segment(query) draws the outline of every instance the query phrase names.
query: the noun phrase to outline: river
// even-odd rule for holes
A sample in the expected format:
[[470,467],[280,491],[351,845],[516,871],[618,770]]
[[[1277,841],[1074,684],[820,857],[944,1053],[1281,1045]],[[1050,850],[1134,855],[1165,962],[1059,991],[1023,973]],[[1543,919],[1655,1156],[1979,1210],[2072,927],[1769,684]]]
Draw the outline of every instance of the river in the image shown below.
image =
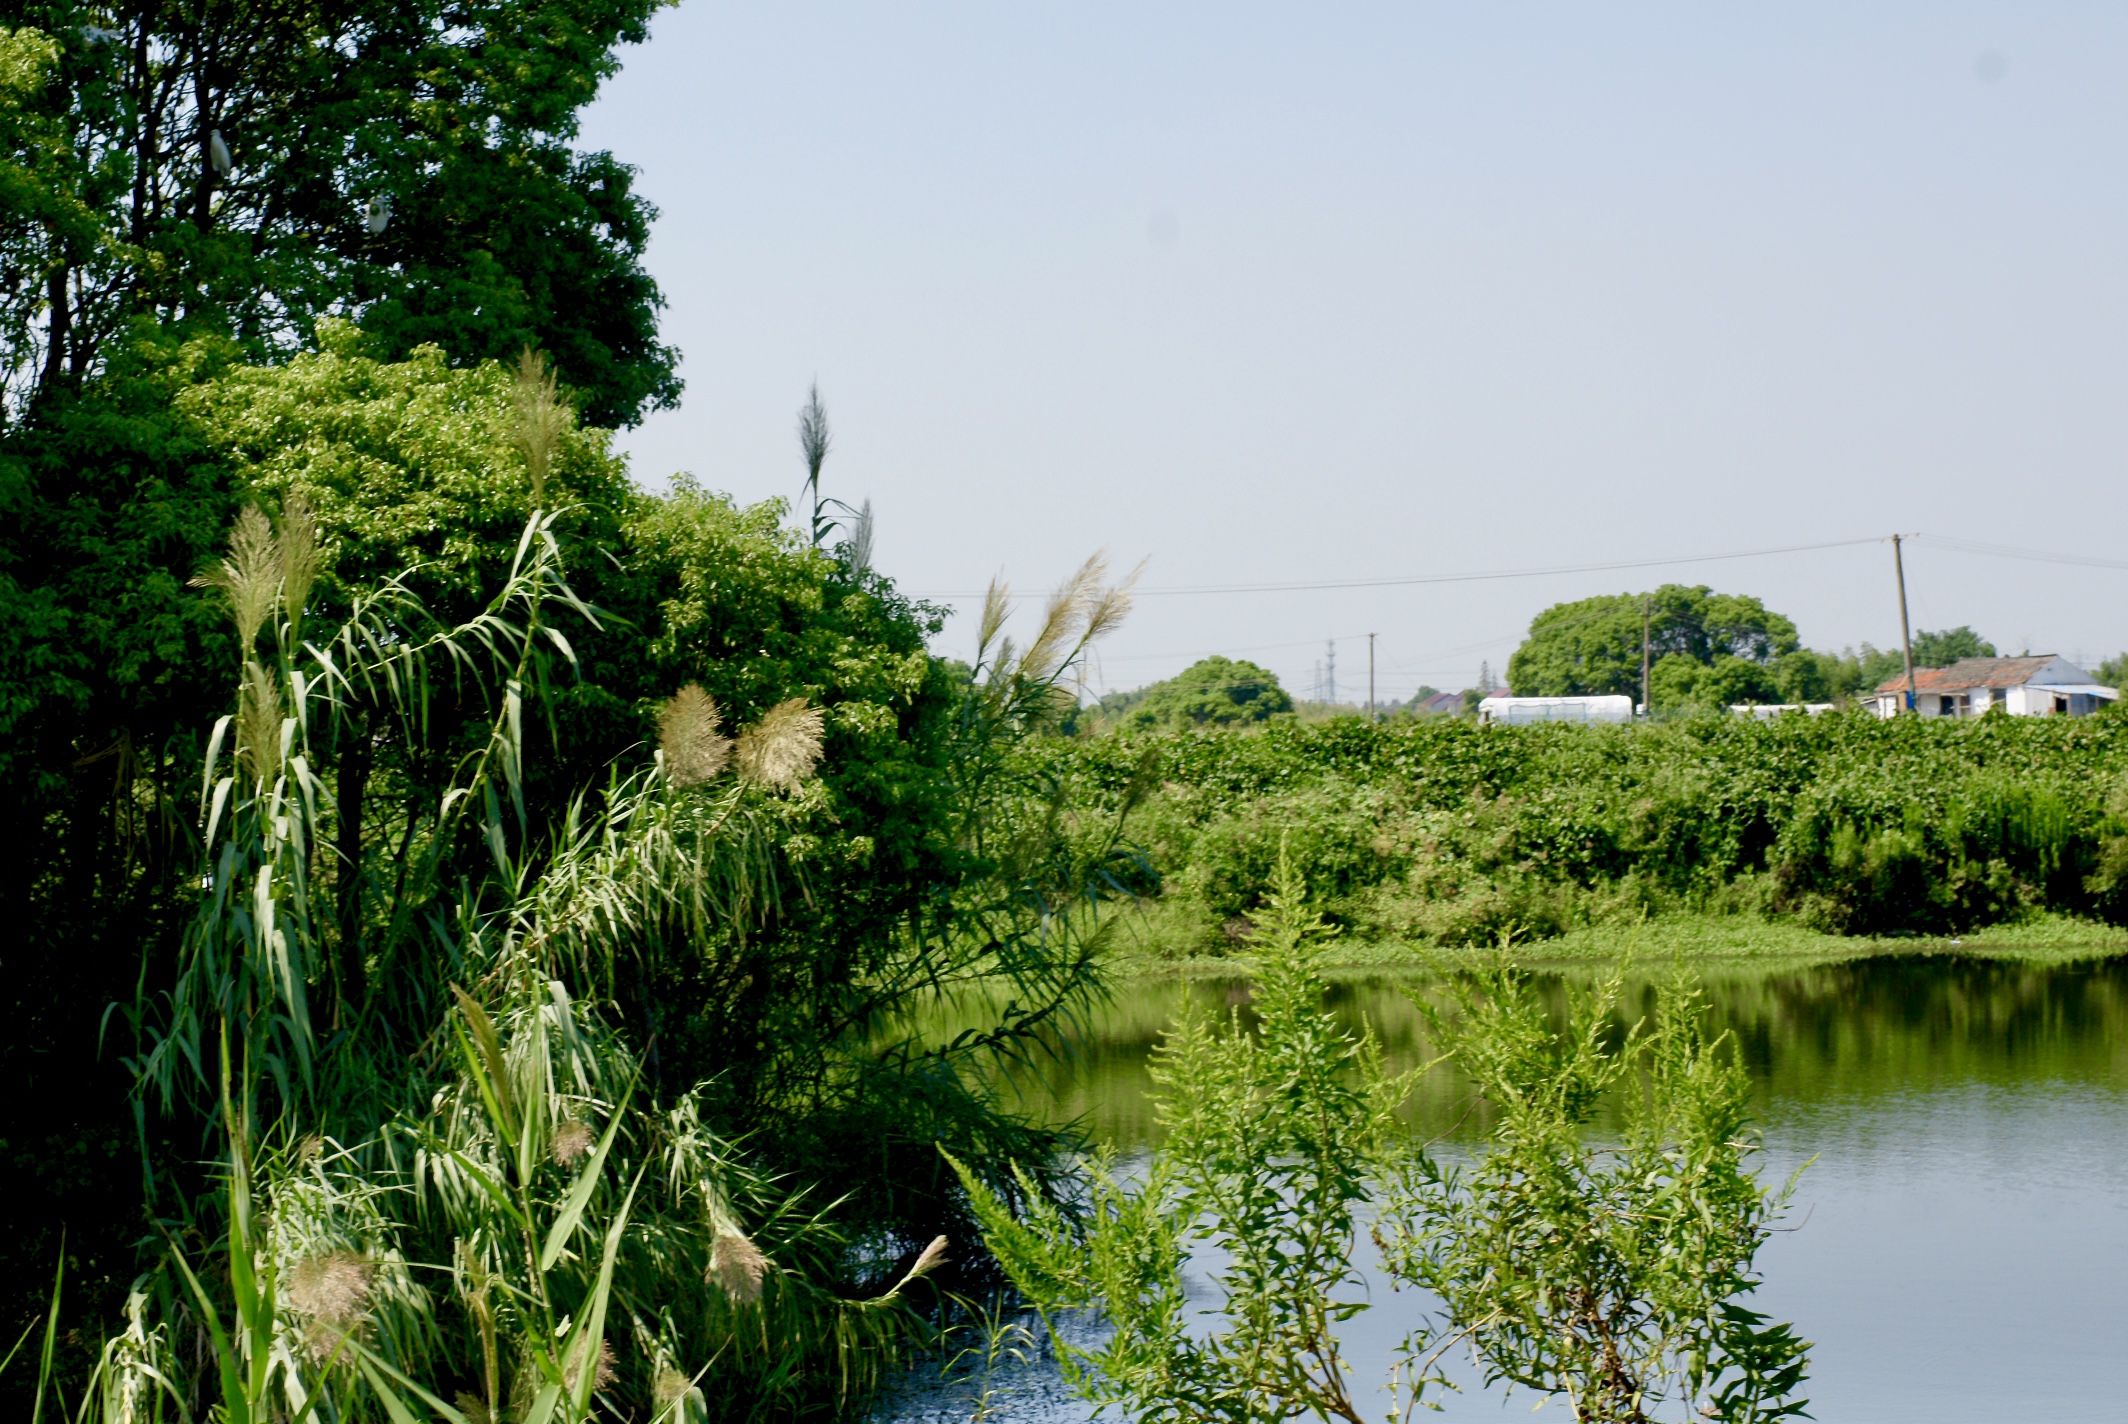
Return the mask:
[[[1768,1177],[1808,1162],[1785,1230],[1764,1245],[1756,1308],[1793,1322],[1813,1344],[1809,1412],[1824,1424],[1947,1424],[2128,1418],[2128,959],[2034,964],[1917,953],[1808,967],[1714,968],[1701,973],[1718,1023],[1736,1034],[1754,1083]],[[1202,978],[1133,981],[1014,1086],[1026,1104],[1052,1117],[1075,1118],[1126,1154],[1148,1150],[1157,1138],[1143,1071],[1149,1050],[1185,996],[1248,1013],[1245,981]],[[1429,1056],[1410,976],[1377,974],[1334,979],[1330,1000],[1347,1022],[1372,1026],[1398,1066]],[[989,1377],[998,1418],[1068,1421],[1086,1416],[1040,1360]],[[1391,1344],[1409,1325],[1410,1298],[1382,1291],[1346,1333],[1356,1378],[1383,1377]],[[1425,1077],[1411,1107],[1412,1128],[1456,1143],[1473,1135],[1468,1089],[1449,1072]],[[974,1385],[943,1386],[921,1371],[885,1411],[903,1422],[969,1417]],[[1444,1396],[1444,1419],[1569,1418],[1565,1405],[1483,1392],[1473,1379],[1464,1393]],[[1548,990],[1562,994],[1585,970],[1545,975]],[[1645,979],[1628,986],[1633,1006],[1653,990]]]

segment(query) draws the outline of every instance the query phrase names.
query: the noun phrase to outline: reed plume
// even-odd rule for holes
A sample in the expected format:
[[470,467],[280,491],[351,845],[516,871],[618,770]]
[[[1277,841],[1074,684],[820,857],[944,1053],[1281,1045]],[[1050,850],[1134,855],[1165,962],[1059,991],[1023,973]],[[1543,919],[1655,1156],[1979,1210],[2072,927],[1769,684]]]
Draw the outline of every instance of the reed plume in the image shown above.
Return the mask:
[[311,1327],[306,1337],[307,1348],[320,1359],[330,1355],[359,1324],[367,1308],[375,1268],[372,1262],[353,1252],[342,1250],[308,1257],[296,1266],[289,1279],[288,1302],[295,1311],[309,1318]]
[[299,629],[304,608],[320,568],[320,554],[317,526],[306,500],[298,493],[285,500],[276,544],[281,584],[281,599],[293,631]]
[[202,572],[190,582],[193,586],[218,588],[226,598],[244,650],[248,656],[273,607],[281,580],[281,563],[272,527],[264,513],[255,506],[247,506],[238,516],[229,535],[229,555],[218,566]]
[[748,780],[784,791],[795,790],[814,769],[820,756],[823,721],[821,710],[809,706],[803,698],[793,698],[773,707],[739,735],[735,749],[740,774]]
[[988,649],[998,635],[1010,611],[1010,588],[1001,577],[994,577],[987,589],[979,623],[978,638],[978,649]]
[[946,1236],[938,1235],[928,1244],[895,1288],[896,1293],[946,1262],[945,1253],[949,1244]]
[[653,1398],[659,1417],[678,1417],[677,1405],[695,1388],[691,1379],[685,1374],[673,1368],[668,1367],[658,1371],[653,1382]]
[[807,487],[817,494],[820,472],[833,444],[827,416],[819,396],[817,382],[810,388],[807,403],[800,409],[798,434],[808,473]]
[[536,508],[544,506],[544,486],[559,446],[574,420],[575,412],[559,393],[557,378],[542,354],[527,345],[519,357],[512,400],[515,423],[512,441],[525,456],[530,477],[532,505]]
[[1019,663],[1020,674],[1038,682],[1047,682],[1063,665],[1091,609],[1101,597],[1101,580],[1106,571],[1106,554],[1095,553],[1056,591],[1045,610],[1042,624]]
[[861,573],[869,570],[872,564],[875,526],[872,502],[868,497],[862,503],[852,525],[847,554],[849,565],[853,572]]
[[754,1304],[760,1300],[762,1281],[769,1263],[766,1257],[751,1240],[735,1228],[727,1228],[719,1232],[714,1241],[706,1280],[719,1286],[730,1300],[738,1304]]
[[[611,1386],[618,1377],[618,1359],[609,1341],[601,1339],[598,1344],[593,1371],[592,1385],[594,1390],[603,1390]],[[570,1349],[565,1370],[565,1388],[573,1394],[581,1378],[581,1368],[589,1347],[590,1337],[581,1335]]]
[[279,773],[283,716],[277,683],[257,661],[246,659],[240,691],[236,744],[240,762],[254,779],[265,782],[272,782]]
[[590,1127],[583,1122],[571,1119],[559,1126],[550,1145],[550,1154],[556,1163],[565,1168],[572,1166],[590,1152],[594,1142],[594,1135]]
[[698,683],[682,687],[659,713],[660,743],[667,775],[675,786],[686,787],[709,781],[724,769],[732,755],[733,743],[720,733],[721,713],[714,700]]

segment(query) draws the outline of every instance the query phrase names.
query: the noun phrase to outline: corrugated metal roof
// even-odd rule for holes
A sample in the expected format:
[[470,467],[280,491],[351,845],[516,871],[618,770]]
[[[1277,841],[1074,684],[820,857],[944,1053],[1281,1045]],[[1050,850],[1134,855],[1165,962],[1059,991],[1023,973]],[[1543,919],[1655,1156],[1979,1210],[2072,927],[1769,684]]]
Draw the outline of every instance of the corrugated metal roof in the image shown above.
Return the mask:
[[[2044,669],[2056,661],[2057,655],[1963,659],[1947,667],[1914,668],[1915,689],[1919,692],[1951,692],[1976,687],[2012,687],[2026,685]],[[1880,694],[1903,693],[1906,687],[1906,676],[1902,673],[1881,684],[1876,690]]]

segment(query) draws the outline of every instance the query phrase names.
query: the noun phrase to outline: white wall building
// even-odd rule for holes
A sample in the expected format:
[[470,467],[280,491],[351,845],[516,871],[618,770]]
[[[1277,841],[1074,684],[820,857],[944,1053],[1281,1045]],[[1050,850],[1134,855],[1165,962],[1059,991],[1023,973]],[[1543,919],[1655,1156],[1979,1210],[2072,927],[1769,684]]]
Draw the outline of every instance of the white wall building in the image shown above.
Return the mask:
[[1799,704],[1791,703],[1786,704],[1730,704],[1728,709],[1732,714],[1762,721],[1773,720],[1784,714],[1791,713],[1814,716],[1836,711],[1836,703],[1817,703]]
[[1479,703],[1478,716],[1481,724],[1528,725],[1549,722],[1603,723],[1623,723],[1633,721],[1634,699],[1623,695],[1564,697],[1517,697],[1503,691],[1490,694]]
[[[2009,658],[1966,658],[1947,667],[1914,668],[1916,711],[1927,716],[1977,716],[1997,707],[2010,715],[2086,715],[2120,696],[2118,690],[2100,685],[2091,675],[2055,654]],[[1904,673],[1884,682],[1871,697],[1874,710],[1882,717],[1896,716],[1904,709],[1907,686]]]

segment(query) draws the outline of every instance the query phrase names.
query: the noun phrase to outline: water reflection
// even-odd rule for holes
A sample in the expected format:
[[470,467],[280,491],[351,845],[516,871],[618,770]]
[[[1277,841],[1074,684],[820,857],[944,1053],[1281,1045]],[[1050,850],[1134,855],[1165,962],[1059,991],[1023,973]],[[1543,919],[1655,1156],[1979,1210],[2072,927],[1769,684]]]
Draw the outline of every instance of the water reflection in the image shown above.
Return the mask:
[[[1917,954],[1775,970],[1716,969],[1702,974],[1713,1023],[1734,1033],[1765,1112],[1778,1115],[1808,1104],[1970,1084],[2013,1086],[2072,1083],[2128,1090],[2128,959],[2040,965]],[[1023,1107],[1054,1120],[1082,1120],[1093,1136],[1127,1150],[1158,1138],[1146,1095],[1145,1062],[1170,1020],[1190,1002],[1219,1015],[1237,1011],[1250,1023],[1246,980],[1194,977],[1130,982],[1075,1032],[1058,1036],[1012,1079],[1009,1092]],[[1429,1060],[1435,1054],[1415,994],[1439,1000],[1422,977],[1402,973],[1334,977],[1329,1004],[1348,1026],[1372,1028],[1397,1069]],[[1451,1071],[1423,1078],[1413,1109],[1414,1125],[1427,1133],[1474,1134],[1480,1126],[1465,1122],[1468,1089]],[[1558,1001],[1594,985],[1596,970],[1542,972],[1539,987]],[[1639,973],[1628,982],[1625,1013],[1650,1012],[1661,973]],[[980,1021],[972,1007],[926,1026],[942,1038]]]
[[[1770,1173],[1816,1158],[1796,1199],[1795,1229],[1767,1244],[1761,1307],[1793,1320],[1815,1342],[1811,1413],[1822,1422],[1984,1421],[2128,1418],[2117,1367],[2128,1354],[2128,960],[2038,966],[1941,956],[1895,956],[1806,968],[1712,971],[1703,975],[1714,1022],[1734,1033],[1758,1094]],[[1248,1017],[1243,980],[1137,981],[1018,1078],[1012,1090],[1031,1111],[1082,1121],[1092,1134],[1129,1152],[1154,1142],[1158,1130],[1146,1098],[1145,1061],[1167,1022],[1187,1002]],[[1432,1058],[1425,1018],[1412,999],[1430,988],[1408,975],[1339,978],[1331,1002],[1346,1023],[1371,1026],[1398,1067]],[[1422,1079],[1410,1111],[1414,1129],[1456,1143],[1478,1133],[1466,1084],[1440,1069]],[[1354,1323],[1354,1362],[1382,1355],[1407,1324],[1402,1303]],[[1011,1385],[1017,1416],[1080,1417],[1040,1373]],[[1532,1401],[1470,1395],[1450,1399],[1446,1419],[1526,1416]],[[1546,974],[1540,984],[1559,1001],[1593,981],[1591,970]],[[1639,974],[1627,987],[1627,1012],[1650,1008],[1659,974]],[[936,1396],[905,1413],[951,1413]],[[942,1015],[932,1031],[952,1033],[955,1015]],[[1566,1417],[1556,1404],[1536,1417]]]

